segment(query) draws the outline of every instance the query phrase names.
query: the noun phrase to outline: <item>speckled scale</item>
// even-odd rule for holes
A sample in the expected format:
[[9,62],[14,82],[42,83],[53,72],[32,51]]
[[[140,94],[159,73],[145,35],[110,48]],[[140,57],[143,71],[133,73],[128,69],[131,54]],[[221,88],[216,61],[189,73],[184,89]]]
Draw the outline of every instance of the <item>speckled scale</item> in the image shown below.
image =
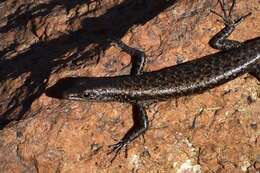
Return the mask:
[[170,67],[156,71],[143,73],[143,74],[135,76],[129,75],[110,77],[100,77],[96,78],[92,77],[84,77],[66,78],[61,80],[55,85],[54,89],[58,98],[82,100],[95,101],[101,100],[102,101],[136,102],[144,101],[157,100],[158,101],[191,94],[209,89],[231,80],[245,73],[257,72],[257,65],[259,68],[260,60],[260,39],[259,37],[244,43],[240,47],[218,52],[210,55]]
[[[227,4],[220,0],[219,2],[225,15],[221,18],[225,21],[225,26],[222,30],[212,37],[209,43],[212,47],[222,51],[199,58],[195,60],[153,72],[143,72],[143,68],[146,60],[145,55],[142,51],[128,46],[121,41],[114,42],[117,47],[126,52],[133,58],[132,67],[130,75],[111,77],[74,77],[64,78],[59,81],[53,86],[47,89],[46,94],[49,96],[61,99],[66,99],[88,101],[108,101],[127,102],[132,104],[133,120],[133,125],[121,139],[115,144],[111,145],[111,153],[114,152],[115,154],[111,161],[115,158],[121,149],[125,147],[148,129],[149,122],[145,108],[147,104],[154,102],[202,92],[206,90],[222,84],[231,80],[245,73],[249,73],[260,80],[260,37],[241,43],[238,41],[227,39],[234,30],[250,13],[240,17],[233,21],[227,14],[224,7]],[[230,12],[234,9],[235,0],[233,1]]]

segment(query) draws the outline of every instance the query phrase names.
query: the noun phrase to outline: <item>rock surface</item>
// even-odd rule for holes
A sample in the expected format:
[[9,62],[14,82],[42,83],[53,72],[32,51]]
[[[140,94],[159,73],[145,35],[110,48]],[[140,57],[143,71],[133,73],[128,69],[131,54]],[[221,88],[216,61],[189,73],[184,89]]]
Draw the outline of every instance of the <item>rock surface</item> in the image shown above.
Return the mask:
[[[148,62],[144,70],[151,71],[174,65],[180,61],[188,61],[217,51],[208,46],[207,41],[223,27],[216,16],[210,13],[210,9],[220,11],[215,1],[210,0],[188,1],[172,1],[160,0],[154,1],[144,0],[140,1],[120,0],[84,0],[65,1],[61,0],[42,0],[38,1],[26,0],[9,0],[0,2],[0,94],[0,168],[0,172],[74,172],[175,172],[179,173],[190,172],[255,172],[260,171],[259,121],[260,107],[260,85],[251,75],[245,75],[219,87],[199,95],[181,98],[177,100],[158,103],[150,106],[148,113],[150,121],[150,127],[145,136],[145,140],[137,139],[129,146],[127,159],[122,153],[110,164],[111,155],[107,155],[109,145],[120,139],[131,125],[131,105],[118,103],[95,103],[67,101],[50,98],[43,94],[45,88],[53,84],[62,77],[71,76],[108,76],[128,74],[129,70],[130,56],[109,45],[107,38],[119,38],[129,45],[143,49],[148,56]],[[260,36],[260,5],[258,0],[246,1],[240,0],[236,6],[234,17],[251,11],[252,15],[241,24],[230,38],[242,41]]]

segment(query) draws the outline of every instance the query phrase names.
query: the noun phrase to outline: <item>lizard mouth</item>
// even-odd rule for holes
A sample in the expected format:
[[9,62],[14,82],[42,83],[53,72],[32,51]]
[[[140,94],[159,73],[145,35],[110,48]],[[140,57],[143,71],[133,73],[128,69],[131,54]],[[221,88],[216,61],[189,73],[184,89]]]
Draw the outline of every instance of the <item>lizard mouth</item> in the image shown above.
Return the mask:
[[61,91],[62,90],[59,90],[55,85],[53,86],[52,86],[48,88],[45,90],[45,94],[49,97],[61,99],[65,97],[63,95]]
[[72,100],[80,100],[78,101],[85,100],[77,94],[68,94],[67,97],[67,99]]

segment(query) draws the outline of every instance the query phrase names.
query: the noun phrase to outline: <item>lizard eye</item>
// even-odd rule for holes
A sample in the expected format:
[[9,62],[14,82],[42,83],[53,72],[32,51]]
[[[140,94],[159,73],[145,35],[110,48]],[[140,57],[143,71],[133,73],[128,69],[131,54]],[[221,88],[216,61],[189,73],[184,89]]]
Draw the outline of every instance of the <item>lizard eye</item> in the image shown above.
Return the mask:
[[85,93],[84,92],[83,97],[88,98],[89,98],[90,94],[89,93]]

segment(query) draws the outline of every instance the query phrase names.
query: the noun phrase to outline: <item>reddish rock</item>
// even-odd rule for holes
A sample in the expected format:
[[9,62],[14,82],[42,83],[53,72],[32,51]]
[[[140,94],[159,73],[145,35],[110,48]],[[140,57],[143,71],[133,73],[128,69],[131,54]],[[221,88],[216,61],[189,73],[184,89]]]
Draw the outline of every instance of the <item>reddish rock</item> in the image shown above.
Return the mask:
[[[162,0],[154,1],[94,1],[90,0],[82,1],[31,1],[9,0],[0,2],[0,67],[0,117],[1,121],[0,140],[0,172],[132,172],[254,172],[259,171],[259,155],[260,151],[259,140],[260,89],[259,83],[249,75],[245,75],[226,84],[201,94],[151,105],[148,111],[150,126],[144,140],[140,138],[136,140],[129,146],[127,158],[121,153],[111,165],[109,161],[112,156],[107,154],[109,145],[120,139],[132,124],[131,111],[131,105],[119,103],[97,103],[66,101],[50,98],[43,94],[45,88],[53,84],[62,77],[75,75],[80,76],[109,76],[127,74],[129,70],[130,56],[106,43],[104,39],[111,36],[120,38],[129,45],[143,49],[148,56],[148,63],[145,68],[146,71],[152,71],[176,64],[176,61],[188,61],[217,51],[208,46],[207,41],[223,27],[216,16],[208,12],[217,5],[209,0],[202,0],[194,2],[182,1],[177,3]],[[230,38],[243,41],[260,35],[260,24],[259,1],[252,1],[238,1],[236,8],[235,16],[251,11],[252,15],[242,23]]]

